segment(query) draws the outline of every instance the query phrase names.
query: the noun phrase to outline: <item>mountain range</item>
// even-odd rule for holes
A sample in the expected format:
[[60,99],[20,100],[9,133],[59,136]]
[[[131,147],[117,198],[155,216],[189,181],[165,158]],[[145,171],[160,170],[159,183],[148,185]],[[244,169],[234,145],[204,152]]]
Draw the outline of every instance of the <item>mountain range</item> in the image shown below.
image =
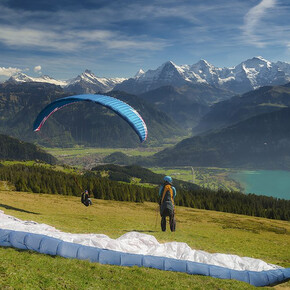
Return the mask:
[[179,66],[170,61],[165,63],[155,70],[149,70],[145,73],[136,76],[116,85],[115,89],[137,94],[155,89],[161,86],[170,85],[177,87],[181,87],[185,84],[204,84],[231,91],[235,93],[243,93],[265,85],[275,85],[284,84],[290,81],[290,64],[283,62],[271,62],[261,57],[254,57],[243,62],[232,68],[219,68],[212,65],[205,60],[201,60],[197,63],[192,65],[185,65]]
[[290,83],[282,86],[269,86],[263,87],[218,103],[202,118],[198,127],[201,132],[194,136],[183,140],[172,147],[162,150],[150,158],[130,157],[117,152],[105,158],[105,162],[127,165],[130,164],[137,164],[145,166],[185,166],[226,167],[256,169],[277,169],[290,170]]
[[141,69],[131,78],[104,78],[98,77],[88,70],[74,78],[66,81],[57,80],[47,76],[42,76],[37,78],[33,78],[21,73],[17,74],[9,78],[6,82],[14,84],[38,82],[39,83],[48,83],[61,86],[64,91],[70,94],[99,93],[105,93],[116,90],[139,96],[160,110],[171,116],[178,125],[185,129],[191,129],[197,126],[202,117],[210,110],[211,106],[219,102],[227,100],[237,95],[268,85],[283,85],[290,81],[290,64],[279,61],[275,63],[267,60],[261,57],[254,57],[243,62],[232,68],[219,68],[212,65],[205,60],[201,60],[195,64],[191,65],[183,65],[179,66],[170,61],[163,64],[155,70],[151,69],[145,72]]
[[[132,161],[145,165],[161,165],[168,166],[179,165],[290,169],[290,141],[288,124],[290,120],[290,64],[281,62],[271,63],[259,56],[245,61],[233,68],[217,68],[203,60],[193,65],[178,66],[171,62],[167,62],[155,70],[140,71],[131,79],[107,79],[102,81],[91,72],[86,71],[75,79],[63,83],[44,76],[36,80],[20,74],[14,76],[0,86],[0,132],[12,135],[23,140],[32,141],[48,146],[72,146],[76,144],[105,147],[127,147],[138,146],[137,138],[127,125],[109,111],[97,106],[92,109],[90,105],[84,104],[64,109],[61,114],[57,113],[45,124],[45,138],[37,137],[30,130],[37,113],[47,104],[56,98],[77,93],[90,93],[101,92],[121,99],[136,108],[141,114],[148,126],[149,138],[145,146],[168,143],[168,139],[185,136],[185,129],[190,129],[196,136],[183,140],[172,148],[160,152],[151,159],[143,160],[136,158]],[[122,158],[125,164],[132,162],[128,156],[115,155],[110,157],[115,162]]]
[[105,162],[123,165],[137,164],[149,167],[158,166],[168,167],[185,166],[208,167],[214,167],[247,169],[290,170],[290,108],[284,108],[278,111],[258,115],[222,129],[185,139],[173,146],[165,149],[148,158],[136,157],[130,157],[120,152],[116,152],[106,157]]
[[114,89],[137,95],[165,86],[181,87],[185,85],[197,85],[202,84],[240,94],[267,85],[279,85],[284,84],[290,81],[290,64],[288,63],[279,61],[275,63],[267,60],[260,56],[246,60],[232,68],[222,68],[216,67],[205,60],[201,60],[195,64],[191,65],[177,65],[170,60],[154,70],[151,69],[145,72],[141,68],[133,78],[101,78],[94,75],[91,71],[87,70],[85,72],[73,79],[65,81],[56,80],[48,76],[42,76],[38,78],[33,78],[21,73],[12,76],[8,81],[13,83],[26,82],[43,82],[50,83],[62,86],[67,91],[77,93],[88,93],[107,92]]
[[64,81],[62,80],[57,80],[49,76],[45,75],[38,77],[31,77],[21,72],[14,75],[10,77],[6,82],[14,84],[25,83],[30,83],[34,82],[39,83],[45,83],[52,84],[60,86],[69,92],[73,92],[78,94],[102,92],[103,93],[107,92],[111,90],[119,83],[123,82],[126,78],[114,78],[96,77],[90,70],[86,70],[83,73],[72,79]]
[[[71,105],[54,114],[49,119],[44,125],[39,134],[32,131],[34,121],[39,112],[48,104],[57,98],[68,96],[69,94],[60,87],[52,84],[35,82],[29,83],[24,82],[20,84],[14,84],[8,83],[0,84],[0,133],[9,135],[25,141],[34,142],[45,146],[68,147],[72,147],[77,144],[99,147],[134,147],[141,146],[138,137],[128,123],[108,109],[99,105],[86,102]],[[163,144],[167,142],[173,142],[168,139],[179,138],[186,135],[186,132],[182,129],[166,114],[162,113],[153,106],[145,101],[141,98],[130,94],[113,91],[110,95],[124,101],[133,107],[139,112],[146,123],[149,131],[148,138],[144,146]]]

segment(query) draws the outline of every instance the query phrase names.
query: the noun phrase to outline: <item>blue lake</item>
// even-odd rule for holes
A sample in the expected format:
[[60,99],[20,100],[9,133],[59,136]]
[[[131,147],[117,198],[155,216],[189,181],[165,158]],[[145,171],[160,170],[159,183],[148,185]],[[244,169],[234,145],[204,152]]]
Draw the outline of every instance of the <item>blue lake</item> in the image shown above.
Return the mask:
[[242,184],[245,193],[253,193],[259,195],[271,196],[290,200],[290,171],[286,171],[274,170],[276,171],[268,170],[262,170],[254,171],[244,170],[236,173],[231,174],[230,177],[235,180]]

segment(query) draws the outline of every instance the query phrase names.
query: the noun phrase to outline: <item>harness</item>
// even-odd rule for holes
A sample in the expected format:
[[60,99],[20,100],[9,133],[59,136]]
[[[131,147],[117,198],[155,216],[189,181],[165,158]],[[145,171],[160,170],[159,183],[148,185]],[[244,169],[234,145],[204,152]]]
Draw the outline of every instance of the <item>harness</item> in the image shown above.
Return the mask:
[[161,200],[161,204],[162,204],[164,199],[167,192],[171,193],[170,194],[171,201],[174,207],[173,191],[172,188],[170,184],[166,184],[163,189],[162,199]]
[[87,194],[83,193],[82,192],[81,201],[85,206],[89,206],[90,204],[89,200],[89,196]]

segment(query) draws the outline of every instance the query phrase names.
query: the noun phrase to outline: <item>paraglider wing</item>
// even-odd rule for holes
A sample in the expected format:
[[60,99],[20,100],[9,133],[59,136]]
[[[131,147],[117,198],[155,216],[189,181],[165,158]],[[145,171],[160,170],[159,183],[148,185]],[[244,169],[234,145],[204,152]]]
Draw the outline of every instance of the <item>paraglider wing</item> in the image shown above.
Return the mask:
[[101,95],[86,94],[84,95],[78,95],[61,98],[54,101],[45,107],[39,114],[35,120],[33,130],[38,132],[47,119],[55,112],[59,110],[65,106],[78,102],[85,101],[93,102],[104,106],[110,109],[127,121],[129,125],[133,128],[139,137],[140,141],[143,142],[147,139],[147,127],[144,121],[138,112],[133,108],[131,106],[120,100],[112,97]]

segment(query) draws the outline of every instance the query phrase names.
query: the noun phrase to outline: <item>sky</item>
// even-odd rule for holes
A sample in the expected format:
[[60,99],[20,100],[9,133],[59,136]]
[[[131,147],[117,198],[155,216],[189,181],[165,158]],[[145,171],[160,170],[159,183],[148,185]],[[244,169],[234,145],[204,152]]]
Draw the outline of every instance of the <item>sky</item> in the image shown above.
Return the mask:
[[91,70],[98,77],[133,77],[141,67],[144,71],[155,69],[165,62],[170,60],[178,65],[193,64],[203,59],[218,67],[232,67],[247,59],[257,56],[261,56],[273,62],[280,60],[290,63],[290,0],[157,0],[153,1],[149,0],[81,0],[0,0],[0,81],[20,71],[31,76],[48,75],[57,79],[66,80],[77,76],[87,69]]

